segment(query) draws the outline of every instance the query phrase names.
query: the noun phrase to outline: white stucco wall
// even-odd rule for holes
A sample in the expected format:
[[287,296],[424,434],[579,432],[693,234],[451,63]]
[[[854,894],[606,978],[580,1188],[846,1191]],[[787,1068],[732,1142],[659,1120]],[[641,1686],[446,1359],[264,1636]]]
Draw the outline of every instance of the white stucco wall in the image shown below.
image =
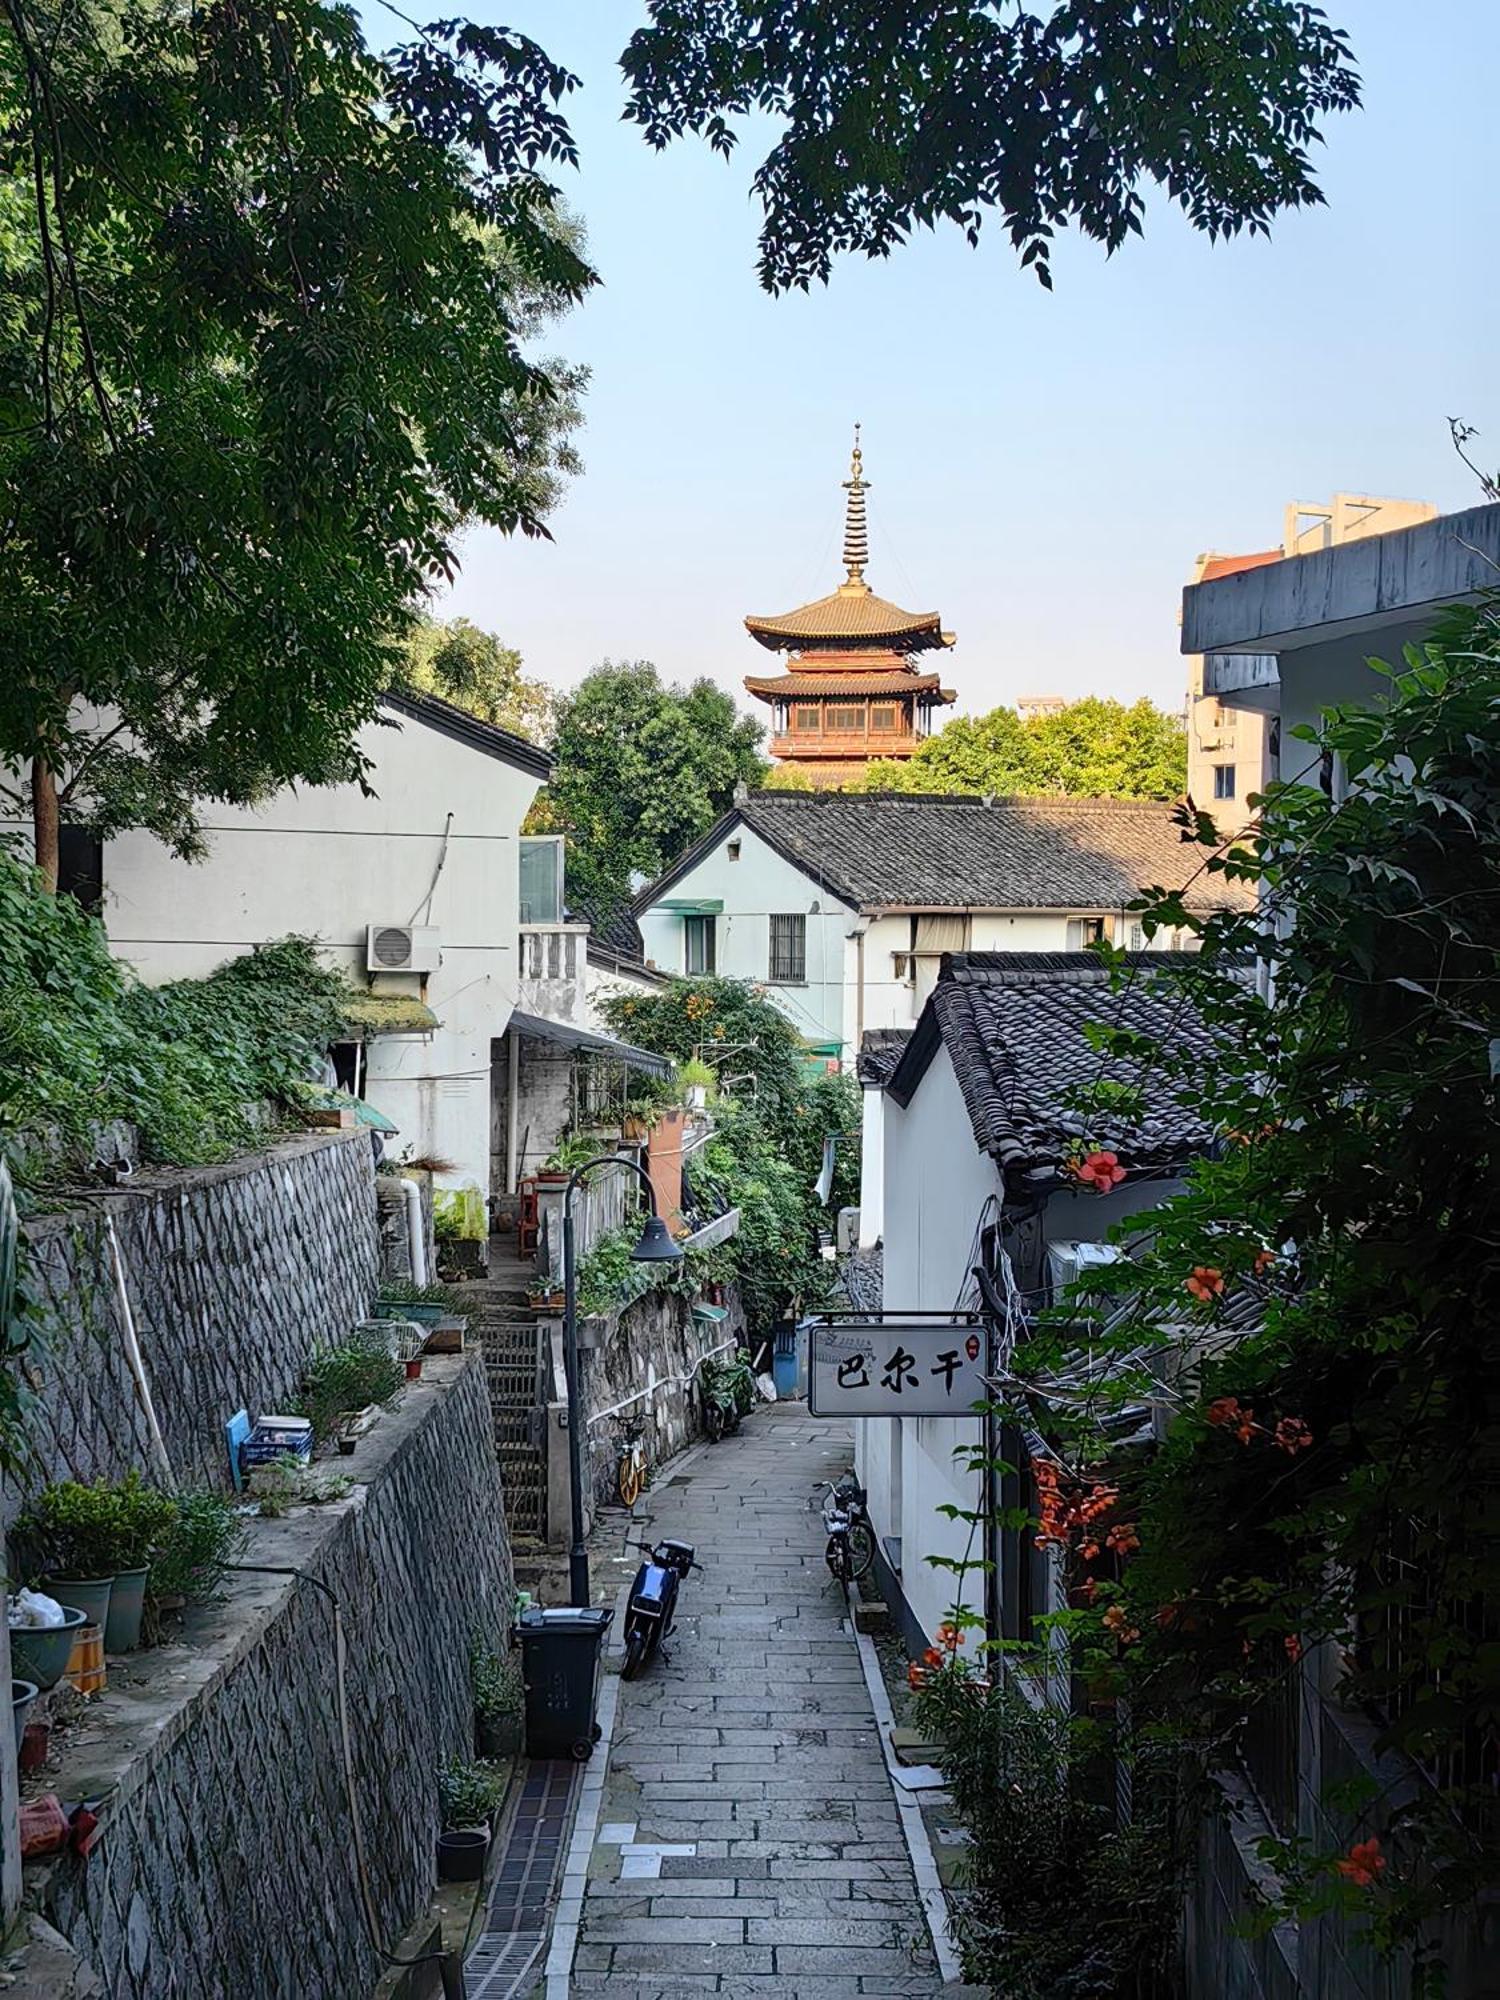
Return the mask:
[[867,1087],[861,1090],[862,1105],[859,1244],[862,1249],[870,1249],[882,1240],[885,1188],[884,1139],[886,1100],[883,1090]]
[[[320,939],[329,960],[364,986],[366,925],[424,920],[440,933],[441,967],[427,981],[426,998],[442,1025],[430,1038],[380,1037],[370,1043],[364,1095],[401,1128],[393,1147],[451,1159],[450,1184],[489,1187],[490,1043],[505,1030],[515,998],[519,827],[540,783],[537,778],[408,718],[364,730],[360,747],[375,763],[373,799],[352,786],[286,789],[253,811],[210,805],[203,818],[210,852],[202,863],[184,864],[147,833],[127,833],[106,848],[104,917],[112,947],[150,983],[203,974],[255,945],[296,931]],[[382,976],[390,991],[417,991],[415,979]]]
[[[883,1303],[888,1313],[905,1308],[944,1310],[963,1296],[987,1197],[1001,1195],[1001,1181],[993,1162],[977,1147],[949,1055],[941,1047],[904,1111],[885,1092],[866,1092],[867,1132],[878,1100],[883,1164]],[[970,1531],[937,1511],[944,1504],[972,1510],[978,1503],[978,1478],[954,1458],[955,1449],[982,1442],[979,1420],[865,1419],[856,1428],[856,1461],[878,1535],[901,1537],[902,1589],[912,1615],[930,1637],[952,1603],[956,1578],[924,1561],[928,1554],[963,1559]],[[1153,1207],[1177,1189],[1177,1183],[1127,1181],[1112,1197],[1059,1192],[1044,1211],[1045,1240],[1103,1241],[1116,1221]],[[976,1572],[965,1595],[975,1612],[983,1610],[984,1580]]]
[[[716,921],[716,969],[718,976],[766,982],[769,969],[770,915],[800,913],[806,917],[806,983],[799,985],[767,985],[766,993],[810,1042],[844,1041],[845,940],[855,921],[852,909],[782,858],[747,827],[737,826],[665,893],[669,900],[721,900],[724,906]],[[641,913],[640,923],[646,958],[664,972],[685,973],[684,914],[656,906]],[[740,844],[739,859],[732,859],[728,850],[735,840]]]
[[[987,1198],[1000,1192],[993,1163],[977,1148],[947,1052],[940,1050],[906,1110],[884,1096],[884,1302],[886,1310],[950,1308],[965,1290],[971,1249]],[[936,1512],[944,1502],[972,1508],[977,1498],[977,1479],[954,1462],[954,1449],[980,1442],[982,1426],[976,1419],[866,1419],[859,1427],[857,1462],[878,1536],[901,1538],[903,1592],[913,1615],[930,1636],[954,1601],[956,1578],[924,1561],[929,1554],[963,1558],[969,1530]],[[976,1571],[965,1594],[974,1609],[982,1609],[985,1585]]]

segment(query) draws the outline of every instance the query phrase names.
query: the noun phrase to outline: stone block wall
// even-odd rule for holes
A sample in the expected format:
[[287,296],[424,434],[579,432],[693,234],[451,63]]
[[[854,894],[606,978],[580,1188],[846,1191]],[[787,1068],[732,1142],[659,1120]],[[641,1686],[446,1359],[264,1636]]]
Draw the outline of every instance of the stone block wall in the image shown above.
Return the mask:
[[702,1431],[700,1403],[692,1380],[700,1362],[712,1349],[744,1339],[744,1316],[737,1285],[725,1291],[728,1317],[711,1325],[694,1319],[689,1300],[668,1292],[648,1292],[612,1319],[589,1323],[595,1344],[581,1353],[583,1398],[588,1417],[588,1480],[597,1502],[614,1499],[620,1447],[630,1424],[644,1418],[647,1464],[659,1465],[690,1443]]
[[[46,1915],[98,1971],[110,2000],[366,2000],[381,1972],[361,1915],[337,1720],[335,1648],[330,1603],[308,1582],[234,1578],[227,1603],[203,1613],[194,1644],[140,1656],[141,1685],[102,1697],[101,1714],[116,1765],[101,1772],[102,1750],[81,1742],[57,1781],[64,1796],[104,1796],[101,1843],[87,1863],[59,1861],[42,1893]],[[425,1909],[434,1879],[437,1771],[447,1758],[473,1756],[470,1634],[502,1635],[510,1620],[513,1584],[483,1365],[473,1354],[428,1365],[423,1382],[339,1466],[360,1482],[346,1501],[255,1524],[247,1561],[307,1570],[336,1593],[345,1620],[353,1759],[372,1893],[387,1950]]]
[[[131,1370],[109,1244],[112,1222],[147,1381],[170,1458],[181,1484],[223,1486],[229,1481],[222,1425],[241,1406],[253,1416],[278,1407],[296,1388],[310,1352],[341,1339],[368,1310],[376,1288],[377,1242],[372,1149],[367,1132],[305,1136],[222,1166],[154,1176],[139,1189],[28,1224],[29,1266],[46,1320],[46,1335],[29,1371],[37,1402],[28,1420],[30,1462],[24,1486],[64,1477],[118,1477],[133,1465],[153,1473],[156,1461]],[[6,1505],[13,1515],[20,1495],[12,1489]]]

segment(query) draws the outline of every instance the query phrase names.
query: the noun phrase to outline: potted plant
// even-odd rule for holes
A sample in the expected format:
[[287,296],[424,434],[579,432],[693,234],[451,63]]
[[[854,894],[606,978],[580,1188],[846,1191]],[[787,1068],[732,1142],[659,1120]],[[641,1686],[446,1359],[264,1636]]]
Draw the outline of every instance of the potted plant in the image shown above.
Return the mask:
[[147,1595],[156,1610],[175,1609],[190,1601],[205,1602],[216,1594],[228,1569],[242,1549],[248,1532],[231,1498],[204,1489],[178,1496],[178,1516],[148,1574]]
[[709,1092],[716,1085],[716,1074],[708,1064],[694,1057],[678,1066],[677,1081],[683,1103],[690,1109],[700,1110],[706,1107]]
[[502,1760],[519,1754],[523,1735],[523,1687],[518,1659],[514,1654],[500,1655],[477,1638],[471,1648],[471,1669],[476,1715],[476,1749],[484,1760]]
[[139,1644],[147,1574],[176,1521],[178,1501],[147,1484],[134,1469],[118,1482],[100,1481],[90,1485],[68,1480],[46,1488],[18,1523],[13,1539],[30,1560],[22,1566],[43,1573],[52,1596],[70,1581],[99,1583],[112,1578],[104,1618],[104,1644],[107,1652],[133,1651]]
[[483,1878],[491,1835],[491,1819],[502,1801],[509,1773],[480,1761],[453,1760],[439,1772],[438,1791],[441,1828],[437,1843],[437,1869],[440,1880],[451,1882],[477,1882]]
[[376,1322],[366,1331],[356,1331],[347,1341],[314,1355],[304,1374],[302,1391],[289,1412],[309,1418],[318,1444],[337,1437],[349,1416],[371,1405],[389,1405],[399,1393],[406,1373],[402,1362],[393,1354],[389,1322]]
[[604,1149],[594,1140],[582,1134],[574,1133],[566,1136],[559,1141],[535,1177],[540,1185],[565,1185],[575,1169],[598,1157]]

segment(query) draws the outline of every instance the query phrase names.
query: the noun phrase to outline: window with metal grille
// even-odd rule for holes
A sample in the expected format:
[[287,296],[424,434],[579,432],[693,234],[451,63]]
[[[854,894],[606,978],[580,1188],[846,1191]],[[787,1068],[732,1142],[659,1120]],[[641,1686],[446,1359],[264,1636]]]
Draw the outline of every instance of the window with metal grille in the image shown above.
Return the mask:
[[770,939],[768,977],[772,983],[803,984],[806,978],[806,917],[801,914],[774,915],[770,916]]
[[689,976],[712,976],[716,969],[716,919],[710,915],[691,915],[684,918],[685,970]]
[[1236,791],[1236,767],[1231,764],[1222,764],[1213,766],[1214,780],[1214,797],[1220,800],[1233,799]]

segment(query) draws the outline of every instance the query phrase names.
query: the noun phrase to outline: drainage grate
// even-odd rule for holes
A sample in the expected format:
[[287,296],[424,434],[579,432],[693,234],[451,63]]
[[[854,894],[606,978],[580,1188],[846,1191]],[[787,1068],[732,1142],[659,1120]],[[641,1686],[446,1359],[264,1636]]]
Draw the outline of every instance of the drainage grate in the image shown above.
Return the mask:
[[529,1990],[546,1938],[549,1907],[560,1872],[575,1790],[582,1768],[570,1760],[536,1760],[529,1763],[516,1806],[509,1818],[491,1886],[484,1930],[465,1964],[466,2000],[512,2000]]

